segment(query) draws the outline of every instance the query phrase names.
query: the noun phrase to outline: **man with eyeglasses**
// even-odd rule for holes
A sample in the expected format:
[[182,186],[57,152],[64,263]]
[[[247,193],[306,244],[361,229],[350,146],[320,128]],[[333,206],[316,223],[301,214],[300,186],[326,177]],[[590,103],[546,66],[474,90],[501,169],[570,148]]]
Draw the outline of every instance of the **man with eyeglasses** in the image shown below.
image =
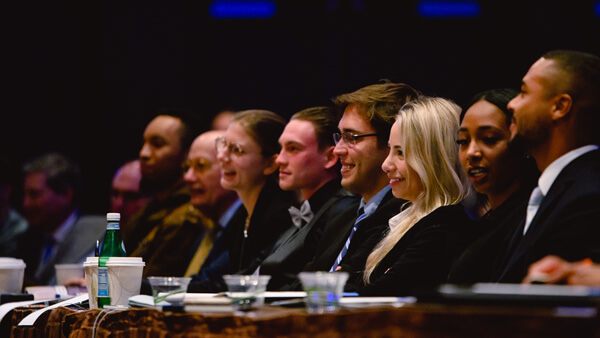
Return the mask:
[[110,207],[110,211],[120,213],[122,227],[126,225],[128,221],[148,200],[148,196],[142,193],[140,189],[141,173],[140,162],[138,158],[127,162],[117,169],[113,177],[111,186]]
[[[228,259],[222,256],[226,254],[226,243],[221,243],[222,235],[231,221],[240,217],[238,210],[241,206],[241,202],[234,191],[223,188],[220,183],[220,167],[217,162],[218,145],[223,139],[225,131],[219,130],[214,130],[203,133],[195,139],[190,149],[187,161],[183,164],[184,172],[184,179],[190,191],[190,202],[193,207],[211,220],[212,225],[204,226],[207,230],[200,234],[194,246],[194,253],[187,267],[184,276],[188,277],[194,275],[196,279],[206,279],[222,275],[228,267]],[[238,224],[243,220],[237,220]]]
[[[361,200],[358,209],[353,209],[341,214],[326,227],[318,245],[314,259],[305,267],[304,271],[344,271],[353,272],[364,269],[366,258],[388,228],[388,219],[399,212],[404,201],[394,198],[388,185],[389,181],[381,166],[389,152],[388,141],[390,130],[398,112],[405,103],[418,97],[419,93],[406,84],[385,82],[364,87],[354,92],[338,96],[333,101],[336,107],[343,113],[338,125],[339,132],[333,135],[336,146],[333,153],[341,159],[341,185],[350,192],[360,196]],[[348,281],[348,289],[351,290],[352,281]]]

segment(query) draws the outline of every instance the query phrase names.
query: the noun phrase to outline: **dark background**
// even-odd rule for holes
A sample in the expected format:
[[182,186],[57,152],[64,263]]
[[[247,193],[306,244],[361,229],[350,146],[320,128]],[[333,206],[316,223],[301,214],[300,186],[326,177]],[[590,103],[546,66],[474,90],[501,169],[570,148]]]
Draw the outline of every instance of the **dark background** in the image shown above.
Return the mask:
[[96,4],[36,3],[29,2],[2,6],[2,70],[5,96],[0,127],[2,156],[12,156],[16,165],[47,151],[61,151],[79,162],[83,170],[87,190],[83,206],[86,212],[105,213],[108,208],[108,193],[112,174],[119,165],[137,156],[145,123],[161,108],[178,107],[195,111],[208,122],[219,110],[227,108],[239,110],[258,108],[272,110],[287,118],[300,109],[329,103],[332,97],[374,83],[384,78],[409,84],[427,94],[449,98],[462,105],[475,93],[490,88],[511,86],[517,88],[528,67],[543,53],[552,49],[575,49],[599,54],[600,19],[594,11],[597,1],[566,1],[561,5],[546,1],[480,1],[481,13],[477,18],[422,18],[417,11],[418,1],[301,1],[279,0],[274,18],[258,20],[212,19],[209,14],[210,1],[117,2],[107,1]]

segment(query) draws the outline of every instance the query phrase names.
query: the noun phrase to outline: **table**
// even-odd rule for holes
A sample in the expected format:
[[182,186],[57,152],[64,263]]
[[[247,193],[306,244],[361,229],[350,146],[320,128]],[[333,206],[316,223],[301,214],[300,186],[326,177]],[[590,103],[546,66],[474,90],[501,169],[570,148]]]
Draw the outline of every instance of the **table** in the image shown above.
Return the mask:
[[331,337],[454,337],[458,336],[497,337],[600,337],[600,318],[596,307],[556,307],[498,306],[416,303],[399,307],[383,306],[369,308],[343,309],[337,313],[319,315],[306,313],[304,309],[266,306],[258,310],[242,314],[220,313],[175,313],[146,308],[137,308],[107,313],[100,310],[75,310],[59,307],[42,315],[33,327],[17,327],[18,322],[32,310],[17,308],[12,313],[12,337],[93,337],[152,337]]

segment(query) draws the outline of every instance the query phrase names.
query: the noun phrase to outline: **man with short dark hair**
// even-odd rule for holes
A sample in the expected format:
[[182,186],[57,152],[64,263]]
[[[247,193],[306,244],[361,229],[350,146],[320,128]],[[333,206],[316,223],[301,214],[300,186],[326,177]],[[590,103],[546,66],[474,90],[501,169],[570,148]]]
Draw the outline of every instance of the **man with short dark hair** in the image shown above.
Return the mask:
[[334,152],[341,160],[341,185],[348,191],[361,197],[360,205],[339,215],[327,225],[318,245],[314,259],[303,269],[309,271],[347,271],[364,270],[366,259],[373,248],[380,240],[388,227],[388,220],[400,211],[403,200],[395,199],[388,184],[388,179],[381,166],[389,152],[388,141],[390,130],[401,107],[407,102],[415,99],[421,94],[406,84],[385,82],[364,87],[354,92],[341,95],[334,99],[335,106],[343,113],[338,125],[339,132],[334,134],[336,144]]
[[526,275],[528,266],[547,255],[555,255],[570,261],[575,261],[590,258],[596,262],[600,261],[600,154],[599,146],[600,134],[597,130],[600,120],[600,57],[577,51],[557,50],[548,52],[534,63],[522,80],[521,93],[508,104],[508,108],[514,111],[515,139],[522,142],[527,152],[534,157],[541,174],[529,201],[529,206],[523,222],[513,236],[505,259],[497,274],[497,282],[521,282]]
[[60,153],[49,153],[36,158],[27,163],[23,166],[24,178],[24,187],[23,210],[30,227],[20,243],[18,256],[24,259],[26,267],[25,285],[53,285],[56,281],[54,264],[83,263],[87,257],[94,255],[96,241],[103,239],[106,226],[106,218],[102,216],[83,216],[78,209],[78,203],[83,187],[82,177],[78,165]]
[[301,203],[289,209],[295,226],[282,235],[273,249],[255,261],[250,268],[239,273],[253,274],[257,268],[260,273],[272,276],[267,287],[272,290],[278,290],[295,281],[296,276],[313,257],[316,247],[326,225],[340,213],[350,208],[356,208],[358,200],[340,186],[340,182],[338,157],[334,153],[335,146],[331,135],[336,131],[338,119],[334,110],[329,107],[311,107],[298,112],[291,117],[279,139],[281,150],[276,161],[279,166],[279,185],[283,190],[298,191]]
[[[154,245],[151,243],[163,240],[156,235],[161,225],[175,210],[189,202],[189,195],[187,187],[183,181],[181,166],[186,159],[188,151],[193,140],[199,133],[200,127],[195,115],[184,111],[173,111],[168,113],[162,113],[150,121],[144,132],[144,142],[139,154],[142,175],[141,186],[142,192],[151,194],[151,198],[122,228],[122,234],[126,250],[129,255],[141,257],[146,261],[152,253],[148,250]],[[145,271],[161,272],[147,264]]]

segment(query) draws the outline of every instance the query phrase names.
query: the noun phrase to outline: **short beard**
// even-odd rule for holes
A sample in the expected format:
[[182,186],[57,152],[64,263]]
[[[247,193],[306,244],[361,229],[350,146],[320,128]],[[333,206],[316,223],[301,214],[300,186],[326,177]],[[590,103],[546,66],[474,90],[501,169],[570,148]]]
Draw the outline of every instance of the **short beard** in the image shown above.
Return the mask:
[[547,140],[549,136],[549,127],[550,127],[538,120],[537,123],[537,128],[533,130],[528,130],[525,132],[517,132],[513,138],[509,143],[509,149],[519,150],[519,146],[525,154],[532,156],[534,152],[542,146]]
[[525,148],[523,137],[522,135],[517,133],[517,134],[513,135],[515,136],[507,143],[508,151],[514,154],[517,154],[526,153]]

